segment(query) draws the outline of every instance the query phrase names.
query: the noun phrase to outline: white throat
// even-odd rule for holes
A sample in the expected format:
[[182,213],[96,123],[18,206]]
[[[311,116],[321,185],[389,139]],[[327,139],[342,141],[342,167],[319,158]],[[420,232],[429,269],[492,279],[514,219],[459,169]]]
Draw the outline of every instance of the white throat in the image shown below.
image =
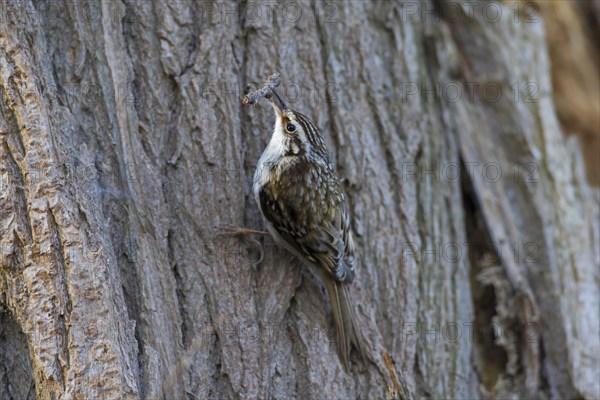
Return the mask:
[[271,175],[270,172],[271,167],[275,166],[284,156],[286,144],[286,139],[283,133],[283,129],[280,116],[276,116],[276,122],[273,133],[269,142],[258,161],[257,164],[254,176],[253,185],[253,189],[255,196],[258,202],[258,191],[269,179]]

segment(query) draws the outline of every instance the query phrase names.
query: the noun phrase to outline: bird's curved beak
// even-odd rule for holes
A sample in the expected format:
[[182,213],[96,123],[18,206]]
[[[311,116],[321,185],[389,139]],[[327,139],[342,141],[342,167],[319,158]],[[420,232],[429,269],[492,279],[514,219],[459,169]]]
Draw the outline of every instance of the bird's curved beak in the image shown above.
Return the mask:
[[271,104],[275,110],[277,115],[281,118],[286,110],[289,109],[287,105],[275,90],[272,91],[276,98],[279,103],[278,105],[272,98],[270,100]]
[[283,115],[283,113],[279,105],[271,98],[269,99],[268,99],[275,112],[277,117],[281,118]]

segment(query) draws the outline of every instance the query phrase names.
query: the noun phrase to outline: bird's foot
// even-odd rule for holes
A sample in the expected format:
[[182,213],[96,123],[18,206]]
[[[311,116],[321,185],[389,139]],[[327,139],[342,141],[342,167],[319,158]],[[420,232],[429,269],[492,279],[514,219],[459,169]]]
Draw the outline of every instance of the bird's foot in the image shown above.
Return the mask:
[[269,235],[269,233],[267,232],[256,230],[240,227],[228,224],[224,224],[217,227],[219,231],[218,236],[231,236],[241,238],[245,240],[249,240],[258,250],[260,254],[260,258],[253,264],[258,264],[262,262],[264,258],[264,252],[261,243],[253,236],[258,235]]
[[261,235],[269,235],[269,233],[264,231],[250,229],[236,226],[228,224],[224,224],[217,227],[220,231],[219,235],[226,236],[240,236]]

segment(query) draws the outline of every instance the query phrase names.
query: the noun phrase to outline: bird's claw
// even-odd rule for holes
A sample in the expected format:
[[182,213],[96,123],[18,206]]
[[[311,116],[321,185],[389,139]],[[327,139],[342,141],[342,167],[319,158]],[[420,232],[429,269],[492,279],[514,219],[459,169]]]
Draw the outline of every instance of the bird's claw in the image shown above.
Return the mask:
[[259,235],[269,235],[269,233],[264,231],[250,229],[232,225],[230,224],[223,224],[216,227],[220,230],[219,235],[228,236],[238,236]]
[[228,224],[223,224],[218,226],[219,232],[218,236],[232,236],[236,237],[247,238],[257,248],[260,253],[260,257],[258,261],[254,262],[254,264],[259,264],[263,261],[264,257],[264,252],[261,243],[255,238],[251,236],[256,235],[269,235],[269,233],[267,232],[245,228]]

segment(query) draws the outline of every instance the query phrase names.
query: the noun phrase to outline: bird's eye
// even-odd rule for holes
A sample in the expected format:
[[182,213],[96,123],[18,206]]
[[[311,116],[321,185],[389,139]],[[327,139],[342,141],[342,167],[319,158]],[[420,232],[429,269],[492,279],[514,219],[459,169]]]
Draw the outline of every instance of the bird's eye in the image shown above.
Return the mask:
[[296,126],[293,124],[289,123],[288,125],[287,123],[286,129],[288,132],[292,133],[296,131]]

